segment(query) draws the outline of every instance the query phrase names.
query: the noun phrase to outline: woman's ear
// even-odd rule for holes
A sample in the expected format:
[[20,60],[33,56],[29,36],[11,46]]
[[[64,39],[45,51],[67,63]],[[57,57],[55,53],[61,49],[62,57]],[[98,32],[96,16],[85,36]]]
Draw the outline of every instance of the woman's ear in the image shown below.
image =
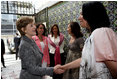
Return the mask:
[[20,29],[24,32],[25,32],[25,28],[23,27]]
[[24,28],[22,26],[21,30],[24,32]]

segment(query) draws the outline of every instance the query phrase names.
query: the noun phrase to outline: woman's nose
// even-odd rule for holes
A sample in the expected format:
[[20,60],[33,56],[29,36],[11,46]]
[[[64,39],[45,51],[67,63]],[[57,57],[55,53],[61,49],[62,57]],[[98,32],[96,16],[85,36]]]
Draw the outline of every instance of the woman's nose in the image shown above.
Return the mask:
[[78,18],[79,21],[81,18],[81,14]]
[[36,28],[36,26],[34,25],[35,30]]

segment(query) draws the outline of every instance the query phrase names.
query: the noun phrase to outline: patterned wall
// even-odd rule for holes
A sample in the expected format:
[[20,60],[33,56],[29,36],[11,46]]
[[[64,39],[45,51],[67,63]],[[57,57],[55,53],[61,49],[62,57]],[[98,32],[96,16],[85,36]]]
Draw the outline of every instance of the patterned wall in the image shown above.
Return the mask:
[[[85,2],[81,1],[70,1],[68,2],[63,2],[55,6],[48,10],[49,20],[49,27],[53,25],[55,23],[57,23],[59,25],[60,29],[60,31],[64,33],[66,37],[68,35],[66,29],[70,21],[77,21],[79,23],[78,19],[79,15],[79,13],[81,9],[82,4],[86,2],[84,1]],[[109,16],[111,24],[112,29],[115,31],[117,31],[117,2],[109,1],[111,2],[105,1],[101,2],[103,3],[107,10],[107,12]],[[86,32],[85,29],[82,29],[82,31],[85,35]]]
[[[59,25],[60,31],[61,32],[67,37],[67,39],[70,38],[66,36],[68,36],[68,34],[66,30],[68,25],[71,21],[75,21],[79,23],[78,19],[79,15],[79,13],[81,10],[82,4],[86,2],[87,1],[64,1],[60,2],[60,3],[53,6],[49,8],[48,9],[48,23],[49,29],[54,23],[55,25],[55,23]],[[116,32],[117,32],[117,1],[102,1],[102,2],[106,8],[107,10],[108,15],[110,19],[112,29]],[[40,13],[36,18],[40,17],[40,20],[37,21],[40,22],[45,21],[45,14],[47,13],[43,14]],[[86,30],[82,28],[82,32],[85,34],[85,38],[86,38],[88,34],[87,34]]]
[[79,11],[80,6],[76,3],[78,2],[72,1],[68,1],[70,2],[63,2],[59,4],[58,4],[54,7],[53,7],[50,9],[48,11],[49,15],[48,13],[49,17],[49,27],[50,27],[55,23],[59,25],[60,31],[61,32],[64,34],[66,35],[64,36],[68,36],[67,29],[66,31],[68,24],[72,21],[78,21]]

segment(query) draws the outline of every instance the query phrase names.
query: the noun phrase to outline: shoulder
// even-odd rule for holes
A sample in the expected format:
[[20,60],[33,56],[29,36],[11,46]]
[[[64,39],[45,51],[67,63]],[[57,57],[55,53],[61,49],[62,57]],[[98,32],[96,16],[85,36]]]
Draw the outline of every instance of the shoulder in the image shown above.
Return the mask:
[[107,33],[114,33],[114,31],[110,28],[99,28],[95,30],[91,33],[94,35],[101,35]]
[[60,35],[63,35],[63,33],[60,33]]
[[31,44],[30,45],[27,41],[23,41],[22,39],[20,46],[19,47],[19,51],[20,55],[23,55],[30,54],[32,51],[33,50]]
[[25,49],[30,47],[30,44],[27,42],[23,40],[21,40],[20,48]]
[[20,48],[24,49],[29,48],[31,47],[32,43],[32,41],[26,37],[22,37],[20,43]]
[[38,36],[33,36],[32,38],[33,40],[37,40],[38,38]]
[[52,37],[50,33],[48,36],[48,37]]
[[77,37],[77,41],[83,41],[84,40],[83,37],[79,37],[78,39]]
[[84,44],[84,40],[83,37],[79,37],[81,38],[77,38],[75,42],[77,43],[75,44]]
[[106,36],[113,37],[111,36],[116,36],[115,32],[110,28],[99,28],[95,30],[94,30],[91,35],[96,39],[98,39],[103,38],[101,39],[106,38]]
[[43,36],[43,38],[47,39],[47,36]]
[[64,37],[64,34],[60,33],[61,34],[59,35]]
[[84,42],[84,38],[82,37],[80,37],[75,40],[79,43],[80,43]]
[[44,41],[45,40],[48,40],[48,37],[47,36],[43,36]]

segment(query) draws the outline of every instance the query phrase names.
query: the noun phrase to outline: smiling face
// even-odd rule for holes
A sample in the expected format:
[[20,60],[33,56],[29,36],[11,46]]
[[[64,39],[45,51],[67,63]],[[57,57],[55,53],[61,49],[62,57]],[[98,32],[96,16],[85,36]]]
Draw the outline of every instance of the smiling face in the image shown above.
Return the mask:
[[34,25],[34,21],[33,23],[29,23],[25,28],[22,28],[22,29],[25,33],[26,36],[30,38],[32,38],[32,36],[36,35],[36,31],[34,30],[36,30],[36,26]]
[[70,23],[67,28],[68,33],[71,35],[71,30]]
[[86,25],[88,25],[87,21],[83,18],[82,12],[81,11],[79,18],[78,18],[80,22],[81,27],[85,28],[89,27]]
[[38,35],[42,35],[44,32],[44,27],[45,26],[41,25],[37,28]]
[[87,21],[83,18],[82,12],[81,11],[79,18],[78,19],[80,22],[81,27],[85,28],[90,29],[90,26],[89,26]]
[[53,33],[55,36],[56,34],[57,36],[58,30],[57,26],[54,26],[53,29]]

